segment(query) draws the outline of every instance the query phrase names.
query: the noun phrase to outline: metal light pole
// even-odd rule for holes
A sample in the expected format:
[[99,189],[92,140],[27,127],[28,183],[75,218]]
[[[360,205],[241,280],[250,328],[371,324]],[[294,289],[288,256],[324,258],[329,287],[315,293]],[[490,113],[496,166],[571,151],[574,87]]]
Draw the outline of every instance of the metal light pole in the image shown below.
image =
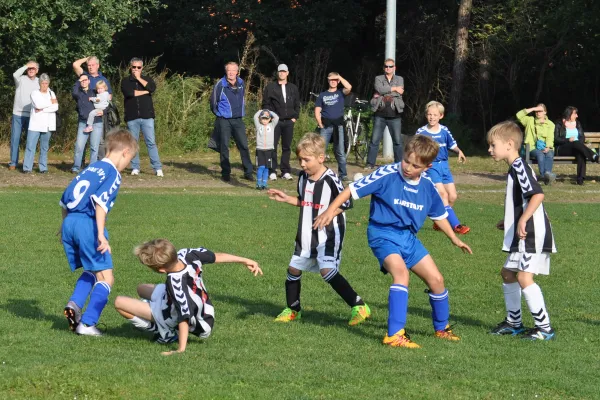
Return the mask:
[[[396,49],[396,0],[387,0],[386,15],[386,38],[385,57],[388,58],[396,59],[395,51]],[[386,126],[383,138],[383,157],[386,159],[393,159],[393,143],[388,129]]]

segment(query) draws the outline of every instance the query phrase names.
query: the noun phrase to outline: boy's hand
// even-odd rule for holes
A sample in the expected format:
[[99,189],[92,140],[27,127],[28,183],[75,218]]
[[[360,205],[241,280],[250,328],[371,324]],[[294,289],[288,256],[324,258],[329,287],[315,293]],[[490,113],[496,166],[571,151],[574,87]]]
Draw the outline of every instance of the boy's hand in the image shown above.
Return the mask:
[[166,356],[168,356],[179,353],[183,353],[185,351],[173,350],[174,351],[169,351],[161,352],[161,355]]
[[313,229],[317,230],[324,229],[331,222],[335,215],[329,211],[330,209],[327,210],[320,215],[315,218],[313,225]]
[[452,243],[456,246],[460,248],[464,253],[472,254],[472,251],[470,247],[455,236],[452,240]]
[[458,157],[458,162],[461,163],[465,163],[467,159],[466,158],[463,152],[459,150]]
[[496,228],[500,230],[504,230],[504,220],[500,220],[496,225]]
[[275,200],[281,202],[288,202],[288,200],[289,196],[283,192],[279,190],[275,189],[270,189],[266,192],[268,193],[270,199]]
[[99,251],[103,254],[104,254],[107,250],[109,254],[113,254],[111,252],[111,248],[108,241],[103,234],[99,234],[101,235],[98,235],[98,241],[99,245],[97,249]]
[[525,239],[527,234],[526,229],[526,225],[527,221],[522,218],[520,218],[517,227],[517,231],[520,239]]
[[263,275],[263,273],[257,262],[253,260],[248,259],[248,260],[244,262],[244,263],[249,270],[255,275],[253,276],[257,276],[258,274]]

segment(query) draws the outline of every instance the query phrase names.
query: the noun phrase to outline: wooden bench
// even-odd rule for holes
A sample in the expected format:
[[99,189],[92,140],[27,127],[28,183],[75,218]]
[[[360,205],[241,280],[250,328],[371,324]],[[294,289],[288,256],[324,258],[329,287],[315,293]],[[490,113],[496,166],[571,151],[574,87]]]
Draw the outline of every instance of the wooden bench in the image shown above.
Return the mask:
[[[596,150],[597,153],[600,154],[600,132],[585,132],[585,144],[590,148]],[[573,156],[557,156],[555,155],[553,159],[555,164],[576,164],[576,158]],[[531,158],[531,152],[529,144],[525,144],[525,157],[526,161],[530,164],[537,164],[537,161],[535,157]]]

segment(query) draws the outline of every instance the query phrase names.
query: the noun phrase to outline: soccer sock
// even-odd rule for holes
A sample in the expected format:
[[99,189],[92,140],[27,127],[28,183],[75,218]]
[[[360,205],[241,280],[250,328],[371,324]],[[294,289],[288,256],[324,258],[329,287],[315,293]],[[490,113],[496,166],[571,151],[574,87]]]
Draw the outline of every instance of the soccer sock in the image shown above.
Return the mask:
[[521,303],[521,288],[518,282],[512,283],[503,283],[503,289],[506,308],[507,313],[506,320],[508,324],[514,327],[518,326],[522,324]]
[[359,305],[365,305],[364,301],[357,294],[345,278],[340,274],[338,270],[331,270],[327,275],[323,276],[323,279],[330,284],[330,285],[347,304],[351,307]]
[[461,223],[460,222],[453,209],[450,205],[446,206],[445,207],[445,208],[448,214],[448,221],[453,229],[454,228],[458,225]]
[[406,286],[399,284],[394,284],[390,286],[389,297],[388,335],[388,337],[392,336],[405,327],[408,307],[408,289]]
[[155,324],[150,321],[140,317],[135,316],[129,320],[136,328],[144,330],[154,330]]
[[101,281],[94,284],[88,305],[82,317],[81,322],[88,326],[96,325],[103,310],[108,301],[108,297],[112,288],[110,286],[107,282]]
[[301,281],[301,275],[297,276],[293,275],[288,272],[287,279],[285,283],[286,295],[287,307],[295,311],[301,311],[300,301]]
[[96,278],[94,274],[88,271],[84,271],[78,279],[75,285],[74,291],[69,301],[73,301],[78,307],[83,308],[87,299],[91,292],[93,287],[96,282]]
[[536,327],[546,330],[550,330],[550,320],[546,308],[541,288],[535,283],[534,283],[521,290],[534,320]]
[[262,179],[263,177],[263,171],[265,170],[265,166],[259,166],[258,168],[256,177],[257,181],[257,185],[261,186],[265,184],[263,183],[266,182]]
[[437,331],[444,330],[448,324],[449,316],[449,305],[448,292],[446,288],[441,294],[437,294],[429,293],[430,303],[432,310],[432,317],[434,329]]

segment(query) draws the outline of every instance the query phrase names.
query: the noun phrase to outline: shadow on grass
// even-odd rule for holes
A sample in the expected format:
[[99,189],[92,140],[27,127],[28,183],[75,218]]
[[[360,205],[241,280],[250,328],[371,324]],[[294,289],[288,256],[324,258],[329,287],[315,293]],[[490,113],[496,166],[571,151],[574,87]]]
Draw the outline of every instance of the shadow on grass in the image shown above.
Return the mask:
[[[221,180],[221,175],[220,171],[212,170],[203,165],[189,162],[182,163],[180,162],[170,162],[169,165],[175,168],[181,169],[194,174],[206,175],[216,180]],[[253,188],[255,183],[254,179],[251,181],[243,178],[243,166],[239,163],[232,163],[231,166],[232,170],[240,170],[239,176],[232,173],[230,182],[228,182],[231,186]]]
[[479,177],[493,180],[501,182],[505,182],[507,178],[506,179],[506,174],[487,173],[473,172],[468,174],[471,175]]
[[18,317],[33,320],[43,320],[52,322],[52,329],[63,331],[68,331],[69,330],[67,321],[62,315],[48,314],[39,306],[39,300],[33,299],[8,299],[7,303],[0,306],[3,309]]

